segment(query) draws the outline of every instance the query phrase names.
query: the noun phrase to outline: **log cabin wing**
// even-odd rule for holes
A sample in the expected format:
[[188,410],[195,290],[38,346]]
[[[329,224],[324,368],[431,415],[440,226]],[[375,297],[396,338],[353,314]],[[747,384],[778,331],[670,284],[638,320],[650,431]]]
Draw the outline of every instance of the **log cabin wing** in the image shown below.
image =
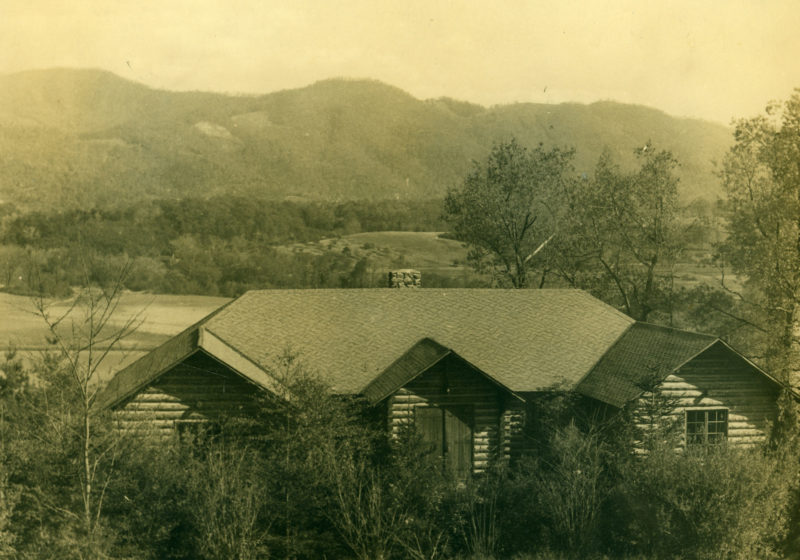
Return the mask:
[[775,399],[781,385],[716,337],[638,323],[580,290],[407,290],[367,289],[363,290],[265,290],[246,293],[116,374],[99,398],[125,426],[154,425],[165,432],[174,431],[183,421],[207,419],[231,411],[246,413],[258,391],[281,392],[272,373],[276,358],[290,349],[308,370],[322,377],[335,393],[359,394],[384,411],[391,432],[413,423],[452,471],[482,471],[494,454],[512,455],[521,451],[526,402],[555,388],[574,390],[596,404],[614,409],[634,403],[655,391],[676,397],[675,417],[686,424],[686,442],[709,441],[722,437],[744,445],[762,440],[776,410]]
[[771,423],[776,419],[778,395],[784,386],[721,340],[713,336],[637,322],[630,326],[620,338],[574,389],[580,394],[612,407],[619,408],[629,404],[634,408],[635,417],[643,418],[652,400],[657,398],[669,407],[669,414],[680,428],[681,444],[708,443],[724,440],[733,445],[748,446],[765,440]]
[[414,426],[435,455],[440,456],[446,469],[461,475],[485,469],[493,457],[499,454],[511,456],[513,449],[519,447],[513,439],[522,435],[519,415],[514,413],[523,409],[525,399],[451,350],[428,338],[421,340],[365,387],[363,394],[373,406],[384,405],[388,424],[393,436],[397,436],[403,428]]

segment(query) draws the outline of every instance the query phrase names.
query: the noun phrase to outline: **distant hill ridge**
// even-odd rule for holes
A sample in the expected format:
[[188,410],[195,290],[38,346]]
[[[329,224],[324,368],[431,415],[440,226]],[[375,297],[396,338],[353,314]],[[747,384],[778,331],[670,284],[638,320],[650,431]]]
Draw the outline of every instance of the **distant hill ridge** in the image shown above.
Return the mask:
[[633,165],[632,150],[650,140],[658,148],[671,149],[681,163],[681,191],[685,200],[718,197],[719,188],[711,160],[720,160],[732,140],[728,127],[696,119],[675,118],[651,108],[607,101],[585,105],[570,103],[556,105],[525,103],[487,107],[448,98],[419,100],[400,89],[374,80],[328,79],[303,88],[260,95],[231,95],[203,92],[174,92],[157,90],[99,70],[52,69],[0,76],[0,200],[28,208],[119,205],[157,197],[206,196],[226,193],[272,199],[291,197],[310,200],[409,199],[438,197],[462,180],[474,160],[483,160],[495,142],[515,136],[523,145],[576,146],[575,173],[591,173],[602,149],[607,146],[622,165]]

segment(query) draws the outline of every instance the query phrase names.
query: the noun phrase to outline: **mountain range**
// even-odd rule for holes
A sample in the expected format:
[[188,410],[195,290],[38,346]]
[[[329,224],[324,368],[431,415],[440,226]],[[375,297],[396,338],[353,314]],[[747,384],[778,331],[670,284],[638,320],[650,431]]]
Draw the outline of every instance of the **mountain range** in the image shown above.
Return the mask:
[[633,150],[650,141],[656,149],[670,149],[680,162],[680,191],[684,200],[717,198],[720,191],[712,161],[720,160],[732,142],[731,129],[714,122],[674,117],[652,108],[606,101],[586,105],[521,103],[488,107],[446,98],[420,100],[395,87],[371,80],[331,79],[302,88],[259,95],[232,95],[203,92],[176,92],[153,89],[100,70],[51,69],[0,75],[0,200],[27,209],[117,206],[149,199],[228,194],[273,199],[345,201],[359,199],[427,199],[440,197],[451,187],[458,185],[475,161],[484,161],[494,143],[515,137],[522,145],[575,146],[575,174],[591,174],[600,152],[607,148],[624,168],[634,164]]

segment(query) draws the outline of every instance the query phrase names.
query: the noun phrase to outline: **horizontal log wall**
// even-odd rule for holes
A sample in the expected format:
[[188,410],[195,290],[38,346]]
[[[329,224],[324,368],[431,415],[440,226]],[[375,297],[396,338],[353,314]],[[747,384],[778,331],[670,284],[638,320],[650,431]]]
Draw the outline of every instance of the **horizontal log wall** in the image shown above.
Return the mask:
[[[454,358],[447,358],[394,393],[388,400],[388,421],[393,434],[397,435],[403,427],[413,422],[415,408],[421,406],[436,406],[445,409],[449,406],[471,406],[474,412],[473,435],[473,472],[481,472],[485,470],[494,454],[501,450],[505,442],[501,435],[505,431],[502,426],[504,391],[468,366]],[[509,428],[507,442],[510,446],[512,439],[512,429]]]
[[169,436],[175,433],[179,424],[203,423],[224,418],[252,415],[257,409],[256,397],[259,389],[225,366],[202,352],[198,352],[174,367],[114,410],[114,417],[121,429],[163,436]]
[[501,425],[502,429],[502,451],[504,457],[513,460],[518,459],[524,450],[524,432],[526,408],[526,404],[516,399],[508,398],[503,412]]
[[[743,359],[737,356],[721,344],[717,344],[670,375],[656,388],[663,401],[675,407],[671,415],[683,432],[685,425],[685,410],[703,408],[728,408],[728,441],[730,445],[745,447],[765,441],[770,423],[776,419],[778,388]],[[648,400],[653,398],[651,393],[646,393],[639,399],[640,427],[646,429]],[[685,443],[685,432],[680,442]]]

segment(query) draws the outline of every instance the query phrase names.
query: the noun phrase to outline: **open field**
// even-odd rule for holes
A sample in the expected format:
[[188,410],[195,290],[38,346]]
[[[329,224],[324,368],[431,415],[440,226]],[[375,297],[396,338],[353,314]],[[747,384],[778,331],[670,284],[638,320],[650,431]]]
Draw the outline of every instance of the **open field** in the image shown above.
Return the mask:
[[426,272],[435,272],[441,274],[459,273],[464,270],[467,251],[460,242],[440,237],[441,232],[423,232],[385,231],[359,233],[341,237],[324,239],[317,242],[299,243],[285,246],[284,250],[295,252],[306,252],[319,255],[327,252],[346,253],[356,258],[367,257],[374,266],[381,266],[387,269],[391,267],[406,266]]
[[435,269],[439,270],[463,266],[466,258],[466,250],[461,242],[440,237],[441,232],[393,232],[368,232],[351,235],[335,240],[328,239],[321,242],[331,249],[347,246],[355,250],[377,250],[386,249],[413,262],[415,266],[425,269]]
[[[159,295],[127,292],[122,296],[117,310],[112,320],[114,325],[120,325],[132,318],[141,323],[134,333],[124,341],[124,348],[150,348],[200,319],[229,300],[225,298],[198,296]],[[43,319],[37,314],[31,299],[27,297],[0,293],[0,347],[14,346],[20,349],[39,348],[45,344],[44,336],[46,329]],[[63,315],[69,308],[70,301],[48,300],[48,308],[53,317]]]
[[367,259],[369,273],[372,275],[370,286],[384,286],[386,272],[393,269],[410,268],[419,270],[423,276],[423,286],[426,286],[425,278],[431,279],[436,276],[440,281],[432,284],[440,287],[442,279],[446,282],[456,280],[458,285],[467,286],[480,281],[480,277],[466,264],[467,250],[460,242],[442,237],[440,232],[381,231],[360,233],[313,242],[285,245],[281,249],[288,252],[318,255],[328,254],[347,255],[354,260]]
[[[124,293],[111,325],[120,325],[132,318],[139,323],[138,328],[120,344],[118,349],[110,354],[101,367],[101,377],[105,377],[129,363],[203,317],[229,300],[225,298],[198,296],[157,295],[141,293]],[[38,352],[46,348],[46,327],[42,318],[38,316],[30,298],[0,293],[0,348],[14,347],[26,360],[33,360]],[[49,300],[48,308],[54,318],[69,310],[70,301]],[[69,318],[63,323],[68,326]],[[75,321],[80,320],[76,314]]]

